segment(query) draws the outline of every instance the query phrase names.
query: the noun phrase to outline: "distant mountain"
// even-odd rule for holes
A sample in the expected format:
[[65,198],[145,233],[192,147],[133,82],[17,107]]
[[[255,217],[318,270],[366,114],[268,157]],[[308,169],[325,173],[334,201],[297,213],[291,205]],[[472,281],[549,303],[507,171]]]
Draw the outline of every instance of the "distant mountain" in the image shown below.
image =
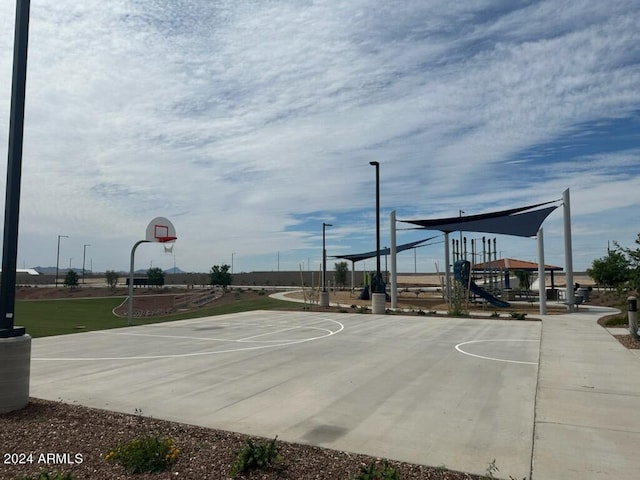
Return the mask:
[[164,273],[171,274],[179,274],[186,273],[178,267],[174,267],[166,270],[164,270]]

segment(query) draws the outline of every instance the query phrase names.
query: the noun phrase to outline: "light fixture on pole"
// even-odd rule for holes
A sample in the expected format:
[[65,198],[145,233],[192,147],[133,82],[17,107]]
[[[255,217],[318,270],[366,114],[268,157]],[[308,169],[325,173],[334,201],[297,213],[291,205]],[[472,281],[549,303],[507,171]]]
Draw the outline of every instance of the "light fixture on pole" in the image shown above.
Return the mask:
[[85,281],[85,265],[86,253],[86,249],[88,246],[92,246],[89,244],[84,244],[83,247],[83,254],[82,273],[82,282],[84,285]]
[[57,254],[56,269],[55,284],[56,288],[58,286],[59,266],[60,246],[60,239],[63,238],[70,238],[66,235],[58,235],[57,238]]
[[379,162],[375,161],[372,161],[368,163],[375,167],[376,173],[376,274],[375,291],[373,281],[372,284],[372,293],[384,293],[384,291],[380,292],[382,284],[380,258],[380,205],[379,172]]
[[379,166],[379,162],[373,160],[370,164],[376,168],[376,273],[371,282],[372,313],[377,314],[384,314],[386,310],[385,306],[386,298],[386,286],[381,274],[380,255],[381,255],[380,238],[380,187]]

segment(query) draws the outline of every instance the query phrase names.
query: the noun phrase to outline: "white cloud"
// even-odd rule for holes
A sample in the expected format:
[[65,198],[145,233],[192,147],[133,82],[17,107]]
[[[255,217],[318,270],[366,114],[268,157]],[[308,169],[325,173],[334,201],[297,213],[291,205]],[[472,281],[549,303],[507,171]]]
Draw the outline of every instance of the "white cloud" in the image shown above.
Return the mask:
[[[380,3],[371,1],[308,3],[280,1],[267,3],[145,0],[91,4],[44,0],[32,5],[19,263],[50,265],[55,261],[48,246],[60,233],[73,232],[74,242],[106,245],[93,251],[103,268],[127,268],[128,246],[143,233],[147,222],[157,214],[172,218],[178,229],[178,265],[189,270],[208,270],[214,258],[230,258],[233,251],[246,260],[245,269],[266,269],[278,252],[291,252],[291,258],[319,256],[318,228],[306,219],[319,214],[337,218],[331,245],[340,250],[366,251],[372,248],[373,171],[368,161],[381,161],[383,207],[405,218],[455,215],[460,208],[472,214],[558,198],[566,187],[572,191],[575,232],[590,231],[599,238],[632,228],[621,214],[640,204],[637,161],[640,145],[629,125],[636,125],[640,102],[639,34],[640,8],[634,1],[532,2],[523,7],[497,1]],[[0,4],[0,145],[7,145],[14,5]],[[516,242],[519,254],[528,254],[530,241]],[[561,251],[561,240],[550,234],[550,249]],[[599,231],[597,218],[606,217],[612,228]],[[412,271],[413,259],[401,265]],[[551,216],[550,230],[560,223]]]

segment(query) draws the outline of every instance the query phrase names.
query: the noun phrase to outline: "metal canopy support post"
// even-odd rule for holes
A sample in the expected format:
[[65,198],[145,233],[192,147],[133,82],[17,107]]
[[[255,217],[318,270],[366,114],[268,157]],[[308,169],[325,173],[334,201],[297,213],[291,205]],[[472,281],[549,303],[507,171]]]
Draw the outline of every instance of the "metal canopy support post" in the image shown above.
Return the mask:
[[445,253],[444,252],[445,270],[445,286],[446,300],[448,305],[451,306],[451,290],[450,267],[450,260],[449,237],[449,233],[445,231],[444,235]]
[[569,311],[572,312],[575,310],[575,304],[573,274],[572,249],[571,228],[570,195],[568,187],[563,193],[563,206],[564,228],[565,263],[566,287],[565,299]]
[[128,303],[128,326],[132,326],[133,310],[133,296],[134,288],[133,290],[134,278],[135,252],[138,246],[143,243],[148,243],[150,240],[140,240],[134,244],[131,252],[130,263],[130,270],[129,283],[128,296],[129,294]]
[[390,285],[391,293],[391,308],[396,310],[397,306],[397,262],[396,239],[396,212],[394,209],[390,214],[390,239],[391,273]]
[[539,296],[539,313],[544,316],[547,312],[546,295],[545,261],[544,256],[544,242],[543,229],[541,228],[537,232],[538,255],[538,274]]

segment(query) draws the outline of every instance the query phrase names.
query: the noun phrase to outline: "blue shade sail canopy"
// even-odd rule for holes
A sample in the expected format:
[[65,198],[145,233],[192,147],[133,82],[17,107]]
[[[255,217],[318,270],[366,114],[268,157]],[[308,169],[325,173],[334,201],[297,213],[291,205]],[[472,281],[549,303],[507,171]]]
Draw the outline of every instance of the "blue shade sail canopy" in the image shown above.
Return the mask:
[[559,206],[555,205],[531,211],[527,211],[541,206],[550,204],[554,201],[523,207],[484,214],[439,219],[419,220],[402,220],[402,222],[417,225],[423,229],[432,230],[437,230],[447,233],[458,231],[477,232],[510,235],[524,237],[535,237],[544,220]]
[[[369,252],[354,254],[334,256],[334,258],[343,259],[349,260],[353,262],[356,262],[376,257],[378,252],[374,250]],[[421,244],[430,240],[438,236],[434,236],[421,240],[412,242],[397,246],[396,251],[398,253],[402,251],[417,247]],[[390,248],[386,247],[388,248],[380,249],[380,255],[390,255]]]

